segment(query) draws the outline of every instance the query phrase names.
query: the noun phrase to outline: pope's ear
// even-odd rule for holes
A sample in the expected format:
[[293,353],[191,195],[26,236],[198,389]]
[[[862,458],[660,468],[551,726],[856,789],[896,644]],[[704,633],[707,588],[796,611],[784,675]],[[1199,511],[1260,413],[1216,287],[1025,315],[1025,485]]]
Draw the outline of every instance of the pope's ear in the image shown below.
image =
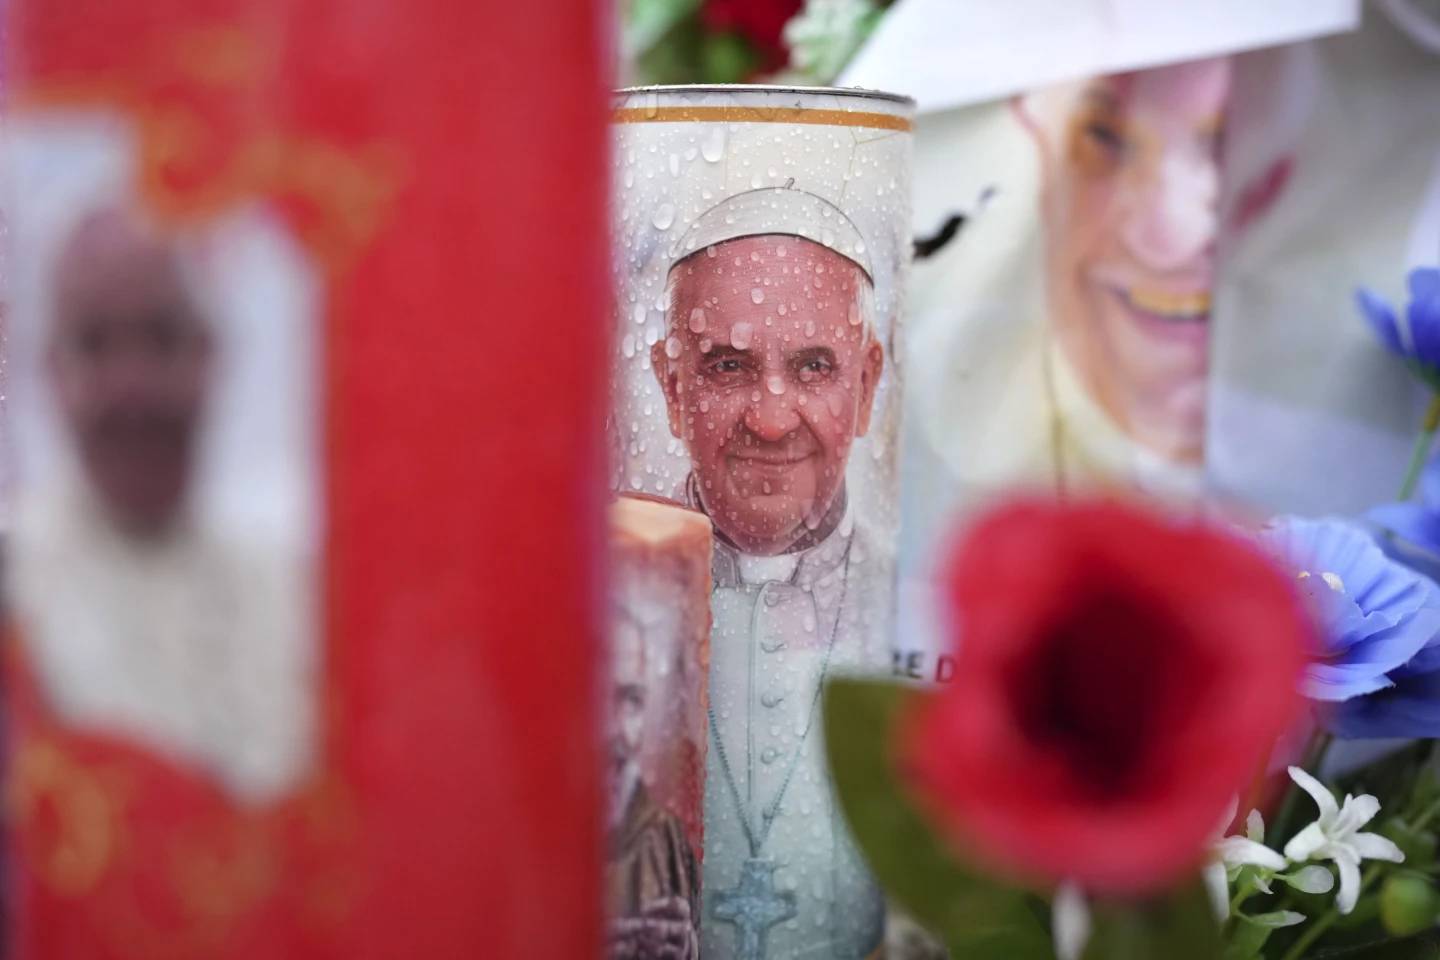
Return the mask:
[[665,341],[661,340],[652,345],[650,355],[652,369],[659,385],[666,404],[668,423],[672,435],[679,439],[683,439],[683,419],[678,387],[678,373],[674,368],[674,364],[665,352]]
[[865,436],[869,430],[877,386],[884,367],[884,351],[879,341],[872,338],[865,352],[860,378],[860,399],[855,434],[857,438]]

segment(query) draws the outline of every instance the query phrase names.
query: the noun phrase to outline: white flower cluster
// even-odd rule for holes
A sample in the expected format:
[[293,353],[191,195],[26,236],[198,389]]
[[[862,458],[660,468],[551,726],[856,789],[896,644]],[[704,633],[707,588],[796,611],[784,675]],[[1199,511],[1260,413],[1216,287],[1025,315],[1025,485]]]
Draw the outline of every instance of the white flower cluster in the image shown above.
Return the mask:
[[[1264,844],[1265,825],[1261,813],[1252,810],[1247,817],[1245,836],[1219,836],[1213,846],[1214,857],[1202,872],[1219,921],[1229,919],[1231,899],[1230,883],[1238,879],[1245,867],[1259,868],[1249,874],[1248,884],[1261,893],[1271,893],[1270,881],[1279,880],[1304,893],[1322,894],[1334,889],[1335,881],[1328,868],[1310,861],[1327,860],[1335,862],[1340,881],[1335,908],[1344,915],[1353,911],[1361,889],[1359,866],[1364,859],[1403,862],[1405,854],[1390,840],[1377,834],[1361,831],[1380,811],[1380,803],[1373,795],[1346,796],[1342,804],[1322,783],[1301,768],[1288,767],[1289,776],[1316,801],[1319,817],[1287,842],[1282,855]],[[1091,931],[1090,913],[1082,892],[1071,884],[1059,889],[1053,901],[1052,931],[1058,960],[1079,960]],[[1305,916],[1291,910],[1245,918],[1266,927],[1279,928],[1304,922]],[[1233,806],[1223,821],[1221,832],[1235,816]],[[1285,873],[1287,867],[1299,868]]]

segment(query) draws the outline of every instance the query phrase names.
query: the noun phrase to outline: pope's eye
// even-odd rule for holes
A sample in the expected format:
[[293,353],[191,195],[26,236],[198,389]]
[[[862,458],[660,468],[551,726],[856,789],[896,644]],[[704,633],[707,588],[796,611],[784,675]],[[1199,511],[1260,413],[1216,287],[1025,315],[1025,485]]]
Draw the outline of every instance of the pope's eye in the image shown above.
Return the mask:
[[829,361],[821,358],[813,358],[804,361],[798,365],[797,372],[802,383],[812,382],[831,373],[833,366]]
[[1125,145],[1123,133],[1117,126],[1098,121],[1087,124],[1085,128],[1085,134],[1093,141],[1109,150],[1120,151]]

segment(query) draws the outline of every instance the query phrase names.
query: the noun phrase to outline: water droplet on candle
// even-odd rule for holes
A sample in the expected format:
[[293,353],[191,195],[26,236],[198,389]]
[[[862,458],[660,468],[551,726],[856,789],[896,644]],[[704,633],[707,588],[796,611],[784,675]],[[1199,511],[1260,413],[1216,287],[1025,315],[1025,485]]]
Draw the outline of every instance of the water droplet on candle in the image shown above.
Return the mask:
[[712,163],[720,161],[725,154],[726,142],[726,130],[723,124],[712,124],[709,129],[701,146],[701,153],[705,160]]

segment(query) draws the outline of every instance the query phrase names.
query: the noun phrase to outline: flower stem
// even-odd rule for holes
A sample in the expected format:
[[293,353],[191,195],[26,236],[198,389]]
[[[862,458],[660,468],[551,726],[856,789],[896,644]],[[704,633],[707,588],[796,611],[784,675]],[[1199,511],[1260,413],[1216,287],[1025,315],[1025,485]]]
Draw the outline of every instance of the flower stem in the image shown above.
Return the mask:
[[[1306,950],[1340,918],[1339,910],[1332,906],[1324,915],[1308,928],[1304,932],[1291,946],[1280,960],[1300,960],[1304,955]],[[1359,895],[1363,894],[1381,875],[1381,864],[1372,864],[1364,873],[1361,880]]]
[[1425,828],[1433,818],[1440,814],[1440,798],[1437,798],[1417,816],[1411,825],[1412,829],[1417,831]]
[[1435,434],[1440,428],[1440,392],[1436,392],[1432,398],[1413,449],[1410,462],[1399,492],[1399,500],[1408,501],[1412,496],[1434,440]]

